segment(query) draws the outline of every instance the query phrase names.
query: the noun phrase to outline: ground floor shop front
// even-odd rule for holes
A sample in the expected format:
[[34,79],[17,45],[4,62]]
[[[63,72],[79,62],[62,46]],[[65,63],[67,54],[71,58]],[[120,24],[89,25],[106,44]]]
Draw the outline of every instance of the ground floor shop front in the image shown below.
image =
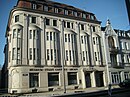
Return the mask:
[[62,67],[42,67],[44,68],[38,67],[13,67],[9,69],[9,74],[8,79],[9,77],[8,86],[8,92],[11,93],[21,93],[32,92],[53,91],[60,91],[65,89],[69,90],[70,88],[71,90],[78,89],[82,89],[94,87],[103,87],[107,85],[106,80],[107,80],[106,71],[104,67],[100,68],[101,69],[97,68],[97,69],[93,67],[94,68],[86,67],[65,67],[63,72]]

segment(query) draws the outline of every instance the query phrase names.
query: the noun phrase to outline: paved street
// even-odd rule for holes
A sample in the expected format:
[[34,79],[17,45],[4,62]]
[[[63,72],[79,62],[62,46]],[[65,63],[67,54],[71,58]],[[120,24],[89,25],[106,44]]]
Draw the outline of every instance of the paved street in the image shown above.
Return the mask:
[[[130,92],[120,92],[122,93],[112,94],[112,96],[111,97],[130,97]],[[109,97],[111,96],[97,96],[100,97]]]

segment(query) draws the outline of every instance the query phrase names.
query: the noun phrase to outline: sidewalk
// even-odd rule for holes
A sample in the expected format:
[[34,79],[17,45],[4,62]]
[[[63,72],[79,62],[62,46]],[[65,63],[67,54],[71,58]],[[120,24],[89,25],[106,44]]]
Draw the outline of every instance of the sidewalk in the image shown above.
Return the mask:
[[[94,88],[90,87],[92,88],[81,89],[71,90],[67,90],[66,93],[63,93],[62,89],[61,91],[52,91],[48,92],[34,93],[24,94],[19,97],[26,96],[28,96],[26,97],[31,96],[29,97],[34,96],[37,97],[35,96],[49,97],[63,95],[75,94],[78,93],[76,94],[80,93],[90,93],[94,92],[103,91],[109,89],[106,87],[92,87]],[[113,87],[113,89],[120,88],[118,87]]]

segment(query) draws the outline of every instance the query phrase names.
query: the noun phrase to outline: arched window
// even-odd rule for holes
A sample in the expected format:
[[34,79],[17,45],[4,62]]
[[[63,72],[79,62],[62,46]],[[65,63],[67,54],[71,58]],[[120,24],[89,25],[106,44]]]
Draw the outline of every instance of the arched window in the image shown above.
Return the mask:
[[108,39],[108,44],[110,48],[114,48],[115,46],[114,40],[113,37],[109,36]]

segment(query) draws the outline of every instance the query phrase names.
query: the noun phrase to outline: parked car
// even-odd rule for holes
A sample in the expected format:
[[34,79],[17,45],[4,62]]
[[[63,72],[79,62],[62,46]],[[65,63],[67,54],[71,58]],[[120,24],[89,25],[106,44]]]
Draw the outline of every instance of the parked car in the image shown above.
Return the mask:
[[130,79],[127,79],[119,83],[120,88],[121,87],[130,88]]

